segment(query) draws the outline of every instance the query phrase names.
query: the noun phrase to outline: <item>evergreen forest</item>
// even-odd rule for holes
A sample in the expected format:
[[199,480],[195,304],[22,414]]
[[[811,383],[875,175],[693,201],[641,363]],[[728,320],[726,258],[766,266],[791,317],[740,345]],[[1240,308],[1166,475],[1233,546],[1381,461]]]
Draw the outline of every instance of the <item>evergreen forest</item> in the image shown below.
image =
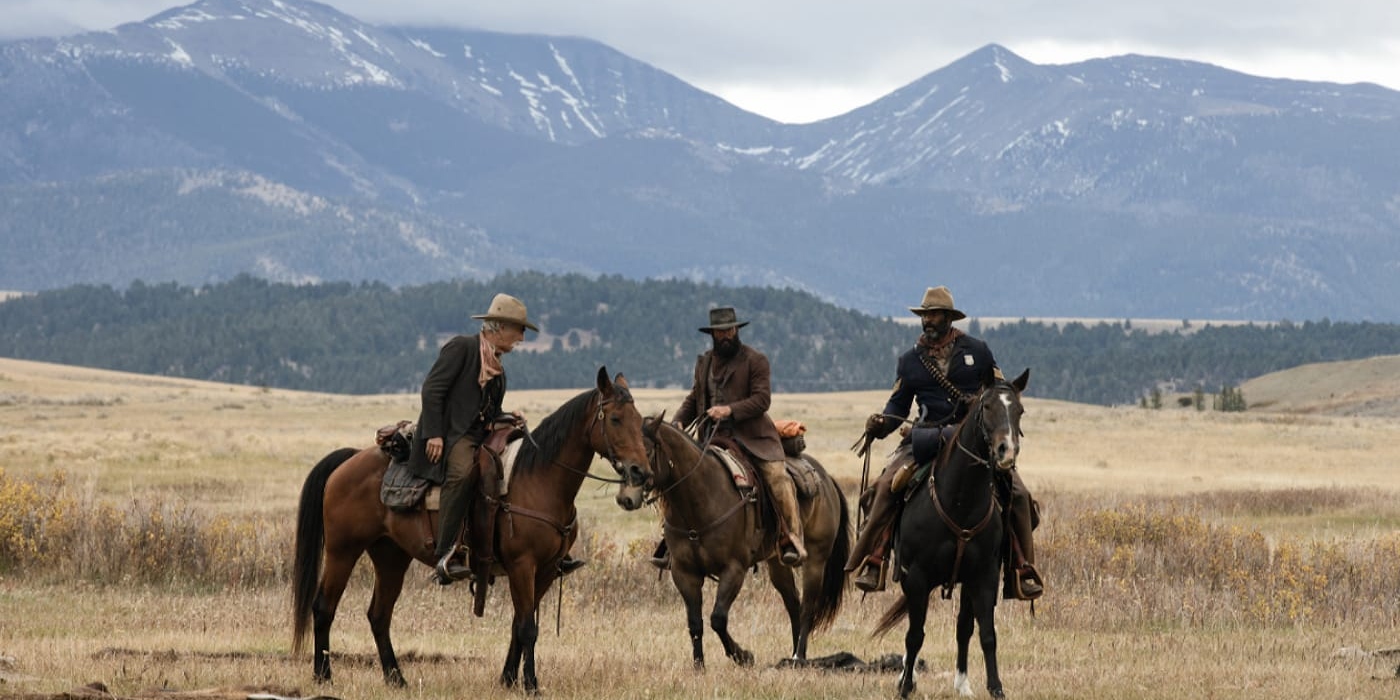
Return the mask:
[[[201,287],[135,282],[122,291],[105,285],[81,285],[16,297],[0,304],[0,355],[31,360],[270,387],[352,394],[416,392],[442,343],[455,334],[476,332],[480,324],[469,317],[484,312],[497,291],[521,297],[541,331],[505,360],[512,389],[569,388],[588,386],[600,365],[625,374],[635,387],[688,387],[696,356],[708,347],[709,337],[699,332],[711,306],[733,306],[748,325],[739,332],[743,341],[767,353],[772,363],[774,392],[821,392],[888,388],[892,382],[896,357],[915,342],[918,328],[833,305],[805,292],[789,289],[726,286],[682,280],[633,280],[615,276],[514,272],[486,280],[462,280],[396,288],[382,283],[279,284],[247,275]],[[974,316],[966,330],[988,342],[1007,376],[1031,367],[1030,396],[1099,404],[1135,404],[1152,391],[1216,392],[1257,376],[1303,364],[1400,353],[1400,325],[1319,321],[1191,327],[1156,333],[1132,327],[1131,322],[1050,324],[1026,320],[983,328]]]

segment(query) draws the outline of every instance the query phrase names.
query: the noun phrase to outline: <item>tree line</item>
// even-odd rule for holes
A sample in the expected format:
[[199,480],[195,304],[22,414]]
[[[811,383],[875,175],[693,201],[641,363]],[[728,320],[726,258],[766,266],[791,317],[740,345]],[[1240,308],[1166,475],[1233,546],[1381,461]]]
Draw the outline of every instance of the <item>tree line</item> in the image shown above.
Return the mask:
[[[708,337],[698,332],[711,306],[732,305],[749,324],[740,337],[771,357],[775,392],[816,392],[889,388],[897,356],[915,342],[918,328],[834,305],[800,290],[753,287],[727,287],[704,282],[512,272],[487,280],[461,280],[395,288],[383,283],[280,284],[247,275],[201,287],[135,282],[122,291],[106,285],[79,285],[15,298],[0,304],[0,354],[16,358],[271,387],[353,394],[415,392],[443,342],[454,334],[475,332],[479,324],[468,317],[486,311],[495,292],[507,292],[523,299],[542,333],[528,335],[532,348],[512,354],[507,361],[512,389],[586,387],[600,365],[625,373],[635,387],[688,387],[695,357],[708,347]],[[1249,378],[1306,363],[1360,358],[1400,352],[1400,324],[1316,322],[1194,327],[1152,334],[1127,322],[1048,324],[1025,320],[983,329],[974,317],[967,331],[986,340],[1008,375],[1032,368],[1031,395],[1096,404],[1134,404],[1156,387],[1184,391],[1238,384]]]

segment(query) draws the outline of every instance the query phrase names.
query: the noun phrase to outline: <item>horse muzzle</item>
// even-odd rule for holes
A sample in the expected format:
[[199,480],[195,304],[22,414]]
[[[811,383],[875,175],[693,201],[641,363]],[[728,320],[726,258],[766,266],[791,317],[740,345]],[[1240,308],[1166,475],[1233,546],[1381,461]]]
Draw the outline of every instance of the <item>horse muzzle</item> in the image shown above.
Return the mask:
[[647,486],[649,479],[647,472],[638,464],[626,464],[617,466],[617,471],[621,480],[618,494],[616,498],[617,504],[625,510],[631,511],[639,508],[644,505]]

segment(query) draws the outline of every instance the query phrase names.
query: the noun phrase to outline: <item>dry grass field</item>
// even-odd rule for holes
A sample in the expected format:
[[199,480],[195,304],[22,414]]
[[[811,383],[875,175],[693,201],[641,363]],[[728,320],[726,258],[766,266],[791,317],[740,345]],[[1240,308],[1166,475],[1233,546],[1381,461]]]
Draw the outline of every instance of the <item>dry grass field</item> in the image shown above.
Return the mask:
[[[410,688],[392,691],[382,685],[364,612],[370,594],[367,564],[352,583],[332,634],[336,683],[314,686],[310,659],[290,657],[288,565],[296,497],[310,465],[335,447],[369,445],[377,427],[416,415],[417,396],[340,396],[269,390],[0,359],[0,698],[58,698],[96,681],[117,697],[246,697],[257,692],[352,699],[520,696],[496,685],[508,637],[508,593],[496,586],[484,618],[474,618],[465,587],[438,588],[417,564],[396,613],[394,633]],[[1242,387],[1255,410],[1229,414],[1180,409],[1103,408],[1036,399],[1032,375],[1020,469],[1047,513],[1038,537],[1050,592],[1035,607],[1007,602],[998,607],[1001,672],[1010,698],[1397,698],[1400,694],[1400,390],[1393,357],[1262,377]],[[709,634],[706,673],[692,671],[680,597],[642,561],[660,532],[655,511],[621,512],[609,488],[586,484],[579,500],[584,534],[577,552],[591,564],[549,594],[542,609],[539,672],[543,695],[574,698],[781,698],[894,696],[895,675],[776,668],[789,649],[783,615],[765,577],[750,578],[732,615],[731,630],[759,659],[753,668],[735,668]],[[863,465],[849,450],[866,415],[883,404],[886,391],[776,396],[772,415],[806,422],[808,448],[854,497]],[[853,588],[833,629],[812,639],[813,656],[848,651],[866,660],[902,652],[902,633],[872,640],[868,632],[895,594],[859,595]],[[933,602],[918,697],[952,697],[954,605]],[[507,401],[535,424],[578,391],[512,392]],[[636,391],[643,414],[676,409],[680,391]],[[984,698],[980,651],[974,647],[970,677]]]

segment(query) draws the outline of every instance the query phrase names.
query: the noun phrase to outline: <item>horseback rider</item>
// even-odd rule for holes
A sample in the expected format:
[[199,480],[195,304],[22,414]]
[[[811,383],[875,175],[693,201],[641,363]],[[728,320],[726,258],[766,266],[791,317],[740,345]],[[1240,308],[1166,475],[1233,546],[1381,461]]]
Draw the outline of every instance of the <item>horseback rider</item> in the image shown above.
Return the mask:
[[[909,309],[920,317],[922,332],[915,347],[900,356],[893,391],[882,413],[873,414],[866,420],[864,450],[870,450],[869,440],[881,439],[900,427],[915,401],[920,409],[915,435],[934,435],[935,445],[925,450],[904,430],[903,439],[878,479],[861,498],[861,506],[869,512],[844,569],[848,572],[860,569],[854,582],[861,591],[884,590],[885,563],[889,554],[891,530],[898,510],[893,484],[899,476],[902,483],[918,465],[914,453],[937,455],[937,450],[951,435],[968,410],[969,402],[984,388],[1003,378],[988,345],[951,325],[967,316],[955,307],[948,287],[927,288],[920,306]],[[1010,469],[1010,512],[1011,530],[1026,564],[1013,575],[1008,566],[1008,596],[1034,600],[1044,592],[1035,568],[1031,497],[1015,468]],[[940,428],[933,432],[922,428]]]
[[[765,354],[741,342],[738,331],[750,322],[738,320],[733,307],[720,307],[709,310],[709,325],[698,330],[711,336],[713,348],[699,356],[694,371],[693,386],[673,418],[682,428],[698,418],[713,427],[717,436],[730,438],[748,454],[764,480],[780,522],[780,561],[795,568],[804,562],[807,556],[795,485],[786,470],[785,457],[777,427],[767,414],[771,401],[769,361]],[[663,570],[669,565],[664,539],[650,561]]]
[[[441,485],[440,525],[434,551],[436,581],[443,585],[472,577],[463,552],[458,544],[478,482],[477,451],[495,423],[524,424],[519,412],[503,413],[502,404],[506,389],[506,375],[500,358],[523,340],[526,328],[538,332],[538,327],[528,319],[525,303],[508,294],[496,294],[487,312],[470,317],[484,322],[478,335],[457,335],[447,342],[424,380],[421,393],[421,411],[407,468],[418,476]],[[566,556],[560,566],[565,574],[583,564]]]

